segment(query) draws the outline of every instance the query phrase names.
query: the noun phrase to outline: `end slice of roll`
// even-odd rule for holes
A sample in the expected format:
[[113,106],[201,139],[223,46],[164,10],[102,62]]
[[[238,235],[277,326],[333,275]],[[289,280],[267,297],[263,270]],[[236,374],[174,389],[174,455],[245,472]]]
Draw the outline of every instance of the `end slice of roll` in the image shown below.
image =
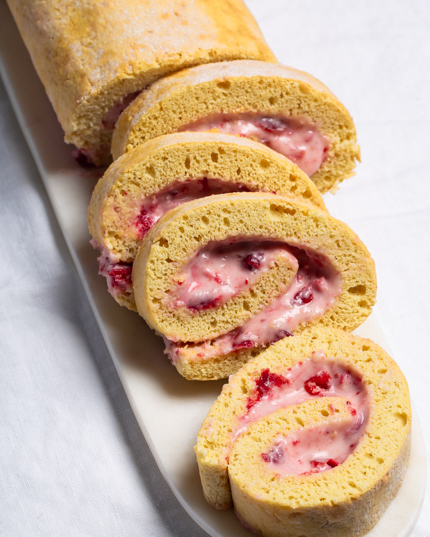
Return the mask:
[[220,195],[187,203],[166,214],[151,230],[142,244],[133,266],[133,284],[137,309],[151,327],[164,336],[170,358],[181,374],[190,379],[206,380],[227,377],[273,342],[301,331],[306,326],[317,324],[337,327],[350,331],[360,325],[370,313],[376,296],[376,278],[373,261],[364,245],[348,227],[325,213],[284,197],[260,193]]
[[298,527],[301,535],[312,537],[364,535],[375,525],[400,487],[407,465],[410,449],[411,411],[407,383],[397,365],[381,348],[371,341],[337,330],[314,328],[294,337],[280,341],[243,367],[223,388],[222,393],[212,407],[200,430],[195,449],[205,497],[210,504],[221,510],[233,505],[244,526],[266,537],[277,537],[296,534]]
[[124,111],[115,129],[112,145],[112,153],[115,159],[144,141],[172,132],[184,130],[199,131],[217,129],[221,132],[248,137],[265,144],[291,159],[310,176],[321,192],[335,189],[340,182],[354,174],[355,161],[359,159],[359,148],[356,144],[356,132],[351,116],[345,108],[323,84],[308,74],[286,66],[258,61],[239,60],[194,67],[165,78],[154,84]]
[[100,271],[107,279],[111,294],[119,303],[136,310],[131,280],[132,264],[142,241],[149,230],[164,213],[187,201],[225,192],[265,191],[294,197],[325,212],[325,206],[321,196],[315,186],[303,172],[289,160],[270,149],[248,139],[213,133],[189,133],[172,134],[157,138],[139,146],[121,157],[111,165],[94,189],[88,211],[89,231],[93,238],[93,244],[101,251],[100,262]]

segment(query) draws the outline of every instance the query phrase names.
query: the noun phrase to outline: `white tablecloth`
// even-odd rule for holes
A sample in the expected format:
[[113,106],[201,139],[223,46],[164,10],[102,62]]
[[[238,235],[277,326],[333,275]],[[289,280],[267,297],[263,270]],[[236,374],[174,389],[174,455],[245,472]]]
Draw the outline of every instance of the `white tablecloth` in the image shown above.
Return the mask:
[[[3,257],[0,270],[0,468],[0,536],[140,536],[206,536],[183,510],[163,480],[135,420],[92,313],[52,211],[43,186],[4,89],[0,85],[0,247]],[[430,4],[428,0],[330,1],[310,0],[248,0],[249,5],[280,62],[308,71],[328,85],[349,109],[356,121],[363,162],[357,169],[357,176],[343,184],[336,196],[326,195],[326,202],[333,215],[349,224],[367,245],[376,262],[379,283],[377,317],[392,347],[394,356],[407,377],[426,440],[430,447],[430,312],[430,173],[425,163],[430,147]],[[413,537],[430,536],[430,511],[428,494]]]

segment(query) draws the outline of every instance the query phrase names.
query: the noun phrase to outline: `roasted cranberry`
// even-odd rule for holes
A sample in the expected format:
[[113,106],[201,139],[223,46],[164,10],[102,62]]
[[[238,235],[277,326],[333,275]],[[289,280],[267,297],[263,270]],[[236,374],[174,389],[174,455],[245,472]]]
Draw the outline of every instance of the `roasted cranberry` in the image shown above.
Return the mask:
[[72,156],[81,167],[86,168],[95,167],[95,165],[92,161],[89,155],[86,154],[85,150],[79,148],[73,151],[72,152]]
[[143,238],[154,224],[156,220],[154,214],[146,212],[146,209],[142,208],[140,215],[137,217],[136,224],[139,234]]
[[291,337],[292,335],[293,334],[286,330],[279,330],[275,335],[275,340],[274,338],[273,342],[276,342],[287,337]]
[[345,372],[340,376],[339,383],[342,384],[346,381],[349,380],[350,374],[346,372]]
[[275,373],[271,373],[268,368],[262,371],[259,378],[255,381],[257,386],[256,391],[253,397],[248,399],[247,407],[248,409],[255,405],[259,401],[261,400],[263,396],[268,394],[273,387],[274,386],[279,387],[289,382],[289,380],[281,375]]
[[264,257],[264,253],[251,253],[244,257],[242,261],[243,264],[248,270],[255,271],[261,266],[261,262],[263,261]]
[[282,445],[279,444],[274,446],[273,447],[268,453],[262,453],[262,458],[265,462],[279,464],[283,462],[285,458],[285,453],[284,449]]
[[348,434],[354,434],[360,429],[364,422],[364,417],[362,413],[357,414],[357,411],[354,409],[350,409],[351,415],[356,416],[352,425],[348,432]]
[[192,305],[188,305],[188,309],[198,312],[197,311],[205,310],[216,307],[218,306],[220,301],[222,300],[222,296],[221,296],[216,297],[216,298],[199,302]]
[[280,119],[267,117],[266,118],[262,118],[258,120],[258,126],[259,126],[263,129],[268,132],[279,132],[285,130],[287,126],[286,122]]
[[314,376],[308,379],[304,384],[305,390],[311,395],[320,395],[322,392],[322,390],[328,390],[331,386],[329,382],[331,378],[330,374],[326,371],[320,371]]
[[310,285],[299,290],[294,296],[291,302],[295,305],[301,305],[310,303],[313,299],[313,295],[312,288]]
[[112,287],[117,287],[122,288],[131,284],[132,264],[125,264],[127,263],[121,264],[119,263],[112,266],[108,273]]
[[232,346],[236,350],[244,348],[250,348],[254,347],[254,342],[251,340],[243,340],[241,341],[233,341]]

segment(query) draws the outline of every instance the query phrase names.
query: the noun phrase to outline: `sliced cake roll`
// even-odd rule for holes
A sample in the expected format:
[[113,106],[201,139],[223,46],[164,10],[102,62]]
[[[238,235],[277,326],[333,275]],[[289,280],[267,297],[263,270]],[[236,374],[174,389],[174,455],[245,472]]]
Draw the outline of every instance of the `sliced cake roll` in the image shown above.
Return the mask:
[[164,213],[188,201],[220,193],[263,191],[292,196],[325,211],[324,203],[316,187],[300,169],[286,158],[260,144],[247,139],[213,133],[197,133],[177,133],[157,138],[139,146],[121,157],[110,166],[94,190],[88,212],[89,228],[94,244],[101,252],[99,259],[101,272],[107,279],[109,291],[120,304],[135,309],[131,277],[132,264],[140,244],[149,230]]
[[204,63],[241,59],[276,61],[251,14],[242,0],[219,0],[215,3],[204,0],[89,0],[83,2],[72,2],[65,0],[8,0],[9,6],[38,73],[65,133],[65,140],[79,148],[75,156],[81,164],[104,164],[110,161],[110,144],[113,128],[122,110],[147,86],[162,77],[184,68]]
[[375,301],[376,279],[373,261],[364,245],[348,227],[322,211],[281,196],[261,193],[235,193],[214,196],[189,202],[170,211],[149,231],[134,262],[132,278],[137,309],[151,327],[164,336],[168,355],[181,374],[190,379],[207,380],[227,377],[273,342],[299,332],[306,326],[317,324],[339,327],[351,332],[367,318]]
[[406,380],[394,361],[372,341],[329,328],[312,328],[294,337],[283,339],[251,361],[229,380],[211,409],[200,430],[195,448],[205,497],[212,506],[222,510],[233,505],[239,518],[246,527],[265,537],[279,537],[287,535],[305,535],[309,537],[347,537],[364,535],[375,525],[400,487],[407,465],[410,449],[411,410]]
[[123,113],[115,129],[112,146],[112,152],[114,159],[146,140],[175,131],[204,131],[215,129],[223,133],[233,134],[259,141],[292,160],[311,177],[322,193],[335,188],[339,183],[354,174],[355,161],[359,158],[359,148],[356,143],[356,132],[351,116],[345,108],[323,84],[308,74],[289,67],[258,61],[234,61],[194,67],[160,80],[139,96]]

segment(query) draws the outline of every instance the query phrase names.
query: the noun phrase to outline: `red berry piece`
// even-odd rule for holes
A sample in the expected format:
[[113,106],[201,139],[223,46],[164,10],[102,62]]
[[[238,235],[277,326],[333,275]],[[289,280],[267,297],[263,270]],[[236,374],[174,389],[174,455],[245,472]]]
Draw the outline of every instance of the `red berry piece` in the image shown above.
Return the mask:
[[274,341],[272,342],[276,342],[287,337],[291,337],[293,334],[287,330],[280,330],[276,333]]
[[136,221],[136,226],[139,234],[142,239],[151,228],[154,224],[156,220],[154,214],[148,213],[143,207],[141,212]]
[[331,378],[330,374],[326,371],[320,371],[314,376],[305,381],[304,386],[305,390],[311,395],[317,396],[321,394],[323,390],[327,390],[331,387],[330,382]]
[[240,341],[233,341],[232,345],[234,349],[238,350],[244,348],[250,348],[254,347],[254,342],[251,340],[244,340]]
[[260,127],[267,132],[281,132],[287,128],[287,126],[286,122],[280,119],[267,117],[268,118],[263,118],[258,121],[258,126]]
[[[320,461],[312,460],[310,462],[314,468],[317,472],[323,470],[323,467],[325,467],[325,463],[324,463]],[[315,471],[311,471],[310,473],[316,473]]]
[[281,464],[285,459],[285,451],[282,445],[279,444],[274,446],[273,447],[268,453],[262,453],[262,458],[265,462],[277,464]]
[[274,386],[279,387],[290,382],[288,379],[281,375],[275,373],[271,373],[268,368],[262,371],[259,378],[255,381],[257,386],[256,391],[253,397],[248,399],[247,408],[249,409],[262,399],[262,397],[270,393],[270,392]]
[[339,380],[339,383],[342,384],[348,380],[349,380],[350,376],[350,374],[346,372],[343,372]]
[[249,254],[243,258],[242,262],[245,268],[252,271],[256,271],[261,265],[262,260],[263,261],[264,257],[264,253],[251,253],[253,254]]
[[84,168],[88,168],[95,167],[95,166],[90,157],[86,153],[84,150],[79,148],[73,151],[72,152],[72,156],[80,166]]
[[188,309],[192,310],[192,311],[196,312],[213,308],[218,306],[220,301],[222,300],[222,296],[219,296],[214,299],[213,299],[202,301],[192,305],[188,305]]
[[352,425],[348,432],[348,434],[355,434],[362,426],[364,422],[364,417],[362,413],[361,412],[357,414],[357,412],[353,409],[351,409],[351,415],[356,416]]
[[294,296],[292,300],[292,304],[297,305],[301,305],[310,303],[313,299],[313,294],[312,287],[309,285],[299,290]]
[[327,464],[333,468],[334,467],[338,466],[339,464],[338,462],[333,459],[329,459],[327,462]]
[[112,266],[109,271],[108,276],[110,279],[110,283],[112,287],[117,288],[124,288],[129,286],[132,282],[131,278],[132,270],[132,264],[123,263],[119,263]]

